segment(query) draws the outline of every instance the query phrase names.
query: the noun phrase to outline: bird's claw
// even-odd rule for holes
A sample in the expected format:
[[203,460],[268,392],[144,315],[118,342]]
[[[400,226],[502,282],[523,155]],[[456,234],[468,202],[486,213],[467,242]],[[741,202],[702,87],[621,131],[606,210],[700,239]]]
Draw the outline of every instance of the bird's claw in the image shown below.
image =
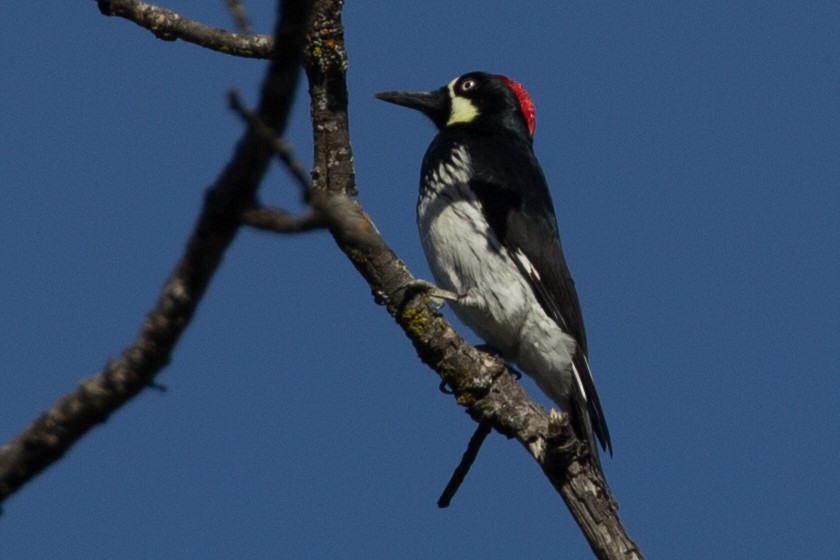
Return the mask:
[[440,288],[434,284],[426,280],[420,279],[414,279],[406,284],[404,288],[410,297],[411,296],[424,291],[428,296],[438,307],[442,307],[445,301],[458,301],[463,297],[458,294]]

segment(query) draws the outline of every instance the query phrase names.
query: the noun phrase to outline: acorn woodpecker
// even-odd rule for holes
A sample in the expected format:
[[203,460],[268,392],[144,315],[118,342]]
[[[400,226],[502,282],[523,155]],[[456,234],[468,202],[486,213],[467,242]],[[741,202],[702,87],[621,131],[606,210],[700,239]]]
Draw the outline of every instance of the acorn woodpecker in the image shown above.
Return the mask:
[[432,120],[440,131],[427,150],[422,163],[417,219],[424,251],[435,279],[434,295],[451,301],[455,314],[501,356],[529,375],[549,398],[568,413],[577,436],[588,444],[594,465],[600,467],[593,431],[604,449],[612,452],[610,437],[587,358],[587,343],[578,297],[561,246],[554,209],[544,174],[532,150],[535,118],[534,104],[522,85],[502,75],[473,71],[432,92],[386,92],[375,94],[378,99],[420,111]]

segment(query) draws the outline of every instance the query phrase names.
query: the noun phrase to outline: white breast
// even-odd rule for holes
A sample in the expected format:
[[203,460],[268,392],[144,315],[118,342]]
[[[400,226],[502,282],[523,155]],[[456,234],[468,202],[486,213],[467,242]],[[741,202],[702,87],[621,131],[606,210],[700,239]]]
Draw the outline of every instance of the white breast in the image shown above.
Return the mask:
[[453,304],[453,308],[460,319],[487,342],[507,355],[516,355],[517,332],[521,327],[533,296],[530,288],[520,274],[509,253],[493,234],[482,213],[480,205],[473,193],[467,188],[470,175],[470,159],[463,147],[457,147],[451,158],[430,171],[425,183],[428,189],[418,204],[418,226],[421,233],[421,242],[436,282],[440,287],[461,294],[468,294],[469,305]]
[[479,336],[508,359],[516,363],[539,384],[552,400],[566,408],[570,387],[570,368],[576,345],[573,339],[565,333],[546,315],[514,259],[527,260],[522,253],[511,254],[494,235],[482,212],[480,203],[468,187],[471,172],[469,155],[463,147],[457,146],[450,157],[428,173],[424,180],[425,190],[418,203],[417,216],[422,243],[430,268],[439,287],[466,296],[462,303],[450,304],[458,317]]

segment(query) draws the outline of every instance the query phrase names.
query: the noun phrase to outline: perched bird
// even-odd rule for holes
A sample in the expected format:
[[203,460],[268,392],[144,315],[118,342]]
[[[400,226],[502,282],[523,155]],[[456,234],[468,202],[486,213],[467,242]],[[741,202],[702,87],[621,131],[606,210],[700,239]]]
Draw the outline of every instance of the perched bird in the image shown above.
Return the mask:
[[506,77],[482,72],[470,72],[431,92],[386,92],[375,94],[378,99],[423,112],[439,129],[422,162],[417,221],[425,254],[435,279],[434,295],[450,301],[456,315],[506,360],[513,363],[535,380],[540,389],[569,415],[577,437],[588,444],[594,465],[600,466],[594,435],[612,453],[611,440],[587,358],[587,343],[578,296],[562,250],[551,196],[542,170],[532,148],[535,125],[535,105],[522,85]]

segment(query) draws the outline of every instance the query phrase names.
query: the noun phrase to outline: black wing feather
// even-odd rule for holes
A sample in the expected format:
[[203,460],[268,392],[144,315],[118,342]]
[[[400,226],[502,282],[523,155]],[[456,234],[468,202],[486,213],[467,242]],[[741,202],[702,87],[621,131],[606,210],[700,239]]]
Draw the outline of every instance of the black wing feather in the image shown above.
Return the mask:
[[[560,327],[577,341],[579,350],[572,359],[579,373],[587,405],[588,419],[583,410],[571,411],[573,420],[589,434],[591,426],[604,448],[613,453],[609,433],[587,358],[587,341],[578,296],[562,250],[553,206],[548,187],[541,169],[529,146],[520,152],[529,156],[503,168],[496,163],[501,160],[511,164],[511,150],[499,147],[507,152],[504,158],[492,158],[493,149],[475,150],[473,154],[480,153],[492,155],[485,160],[472,160],[474,178],[470,183],[478,198],[491,229],[504,246],[514,254],[520,250],[535,270],[526,269],[517,261],[521,271],[528,279],[536,297],[545,311]],[[521,212],[510,212],[511,208],[518,208]]]

